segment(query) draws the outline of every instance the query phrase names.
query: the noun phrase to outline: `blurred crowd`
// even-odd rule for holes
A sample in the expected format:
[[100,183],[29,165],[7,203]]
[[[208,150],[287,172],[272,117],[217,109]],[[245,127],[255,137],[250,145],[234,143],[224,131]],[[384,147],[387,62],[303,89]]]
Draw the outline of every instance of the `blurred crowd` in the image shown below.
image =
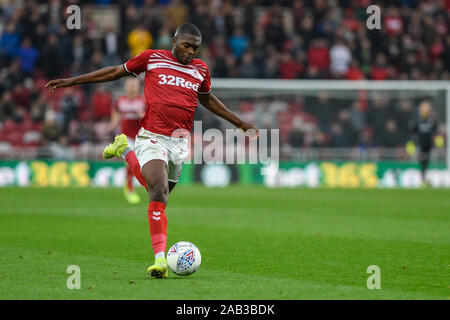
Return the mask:
[[[24,1],[0,0],[0,154],[8,146],[33,146],[40,157],[72,155],[73,149],[68,146],[102,145],[111,138],[107,130],[112,106],[123,83],[82,86],[60,90],[51,95],[42,87],[50,79],[73,76],[110,65],[120,64],[147,48],[170,49],[172,34],[178,25],[188,21],[197,25],[203,34],[203,44],[199,55],[209,66],[213,78],[237,78],[419,80],[450,80],[450,0],[403,0],[375,2],[364,0],[312,0],[308,1],[234,0],[118,0],[78,1],[74,0]],[[243,100],[237,103],[229,102],[233,109],[262,127],[280,128],[283,144],[289,147],[346,147],[369,146],[400,147],[405,141],[405,123],[415,115],[416,102],[406,98],[393,101],[379,97],[367,104],[360,100],[335,102],[324,90],[316,97],[276,97],[269,99]],[[82,11],[81,30],[69,30],[66,25],[67,5],[78,4]],[[381,30],[368,30],[366,7],[375,3],[381,7]],[[224,125],[204,112],[199,112],[197,119],[219,126]],[[104,22],[98,8],[108,8],[118,17]]]
[[[254,122],[259,128],[279,128],[281,149],[281,154],[283,158],[293,157],[298,158],[337,157],[349,159],[354,157],[363,158],[380,158],[400,159],[407,158],[404,147],[407,142],[412,139],[411,122],[417,119],[418,109],[423,102],[430,102],[432,110],[432,116],[438,119],[438,128],[437,133],[445,136],[446,129],[443,120],[444,116],[445,94],[438,95],[430,100],[425,91],[415,92],[419,94],[390,91],[364,91],[349,93],[343,97],[336,95],[335,91],[321,90],[315,93],[305,92],[307,96],[291,95],[276,95],[269,97],[262,95],[260,97],[228,100],[225,97],[225,102],[237,109],[244,119]],[[218,121],[206,114],[207,121],[203,121],[203,130],[219,126]],[[324,153],[309,152],[314,149],[329,149],[333,150],[323,150]],[[349,151],[350,146],[353,150]]]

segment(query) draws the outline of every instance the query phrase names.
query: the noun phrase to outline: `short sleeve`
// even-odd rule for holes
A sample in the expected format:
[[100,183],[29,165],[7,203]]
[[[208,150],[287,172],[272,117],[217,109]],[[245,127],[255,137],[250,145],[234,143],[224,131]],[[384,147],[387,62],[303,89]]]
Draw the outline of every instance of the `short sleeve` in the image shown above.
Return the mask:
[[205,63],[205,72],[206,74],[202,83],[201,84],[200,88],[198,90],[198,94],[209,94],[211,91],[211,82],[209,68],[208,68]]
[[136,77],[142,72],[146,71],[149,58],[153,50],[149,49],[143,51],[134,57],[125,62],[123,65],[126,71]]

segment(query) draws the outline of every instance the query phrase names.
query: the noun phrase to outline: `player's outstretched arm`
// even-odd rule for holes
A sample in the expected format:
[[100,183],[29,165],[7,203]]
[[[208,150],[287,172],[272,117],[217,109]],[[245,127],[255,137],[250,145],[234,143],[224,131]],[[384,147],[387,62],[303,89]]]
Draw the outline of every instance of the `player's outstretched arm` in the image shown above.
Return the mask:
[[57,79],[49,81],[44,87],[48,87],[50,92],[54,92],[54,90],[60,87],[70,87],[76,85],[88,83],[97,83],[111,81],[119,79],[130,74],[124,69],[123,65],[118,65],[116,66],[111,66],[96,70],[92,72],[74,77],[62,79]]
[[224,105],[216,96],[211,93],[208,94],[199,94],[198,97],[201,104],[211,112],[228,121],[234,125],[238,128],[243,130],[245,132],[250,129],[255,130],[257,137],[258,133],[258,128],[252,123],[246,122],[242,120],[235,114]]

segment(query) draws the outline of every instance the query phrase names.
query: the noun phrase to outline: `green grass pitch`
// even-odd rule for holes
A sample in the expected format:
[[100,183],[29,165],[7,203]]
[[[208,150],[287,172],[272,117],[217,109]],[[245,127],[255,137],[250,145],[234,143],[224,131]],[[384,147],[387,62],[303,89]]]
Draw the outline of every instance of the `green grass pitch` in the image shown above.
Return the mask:
[[[122,196],[122,190],[97,188],[75,189],[0,188],[0,299],[450,299],[450,190],[400,190],[276,189],[236,186],[220,189],[209,189],[199,186],[178,186],[171,196],[166,212],[169,223],[168,245],[184,240],[191,241],[198,246],[202,254],[202,264],[198,272],[185,278],[169,273],[169,279],[151,279],[145,270],[153,261],[145,201],[137,206],[129,206]],[[78,265],[81,269],[81,290],[66,289],[68,265]],[[381,290],[369,290],[366,285],[369,265],[376,265],[380,268]],[[144,189],[138,190],[145,200]]]

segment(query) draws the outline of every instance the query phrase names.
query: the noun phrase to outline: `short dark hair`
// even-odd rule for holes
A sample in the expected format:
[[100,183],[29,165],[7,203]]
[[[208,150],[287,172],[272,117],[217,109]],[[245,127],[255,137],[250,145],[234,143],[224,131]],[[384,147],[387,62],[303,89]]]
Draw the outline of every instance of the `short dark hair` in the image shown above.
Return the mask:
[[202,38],[201,32],[200,31],[194,24],[190,23],[186,23],[182,24],[176,29],[174,37],[176,38],[181,35],[184,34],[189,34],[197,37]]

